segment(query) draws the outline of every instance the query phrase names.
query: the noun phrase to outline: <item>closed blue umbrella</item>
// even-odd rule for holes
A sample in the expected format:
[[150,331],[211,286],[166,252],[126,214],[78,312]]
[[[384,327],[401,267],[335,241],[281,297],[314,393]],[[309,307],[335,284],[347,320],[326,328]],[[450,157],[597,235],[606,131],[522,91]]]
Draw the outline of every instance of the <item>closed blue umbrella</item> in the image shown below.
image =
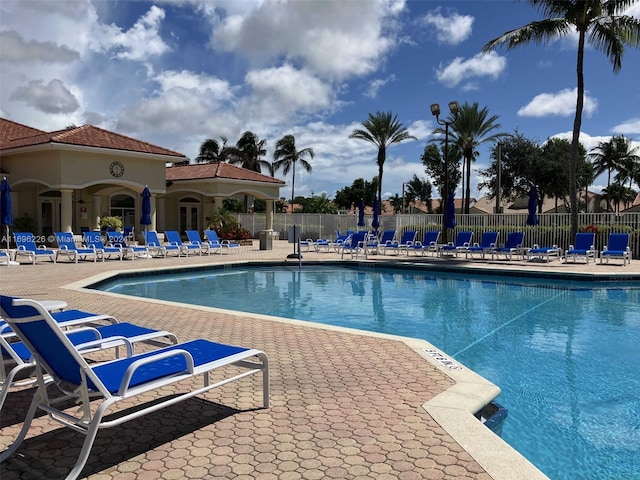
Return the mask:
[[377,195],[374,196],[373,207],[373,215],[372,226],[375,231],[377,231],[380,225],[379,218],[379,201]]
[[537,205],[538,197],[537,190],[533,185],[529,191],[528,210],[528,215],[526,223],[527,225],[534,226],[538,224],[538,221],[536,213],[537,211]]
[[151,195],[147,185],[142,192],[142,214],[140,224],[145,226],[145,232],[147,226],[152,224],[151,215]]
[[358,213],[358,219],[357,226],[359,227],[363,227],[365,226],[364,215],[364,207],[365,209],[364,201],[365,200],[361,199],[359,204]]
[[451,229],[455,228],[456,224],[455,215],[455,207],[454,194],[455,193],[451,192],[446,203],[445,208],[445,226],[447,229]]

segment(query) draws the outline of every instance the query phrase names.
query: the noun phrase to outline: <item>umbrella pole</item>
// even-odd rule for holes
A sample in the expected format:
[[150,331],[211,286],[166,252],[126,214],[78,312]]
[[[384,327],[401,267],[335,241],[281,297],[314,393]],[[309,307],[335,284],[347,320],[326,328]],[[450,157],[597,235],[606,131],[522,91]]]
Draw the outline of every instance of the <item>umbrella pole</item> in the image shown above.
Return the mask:
[[11,259],[10,246],[10,229],[9,225],[6,225],[6,248],[8,257],[7,262],[7,266],[16,266],[20,264],[20,263]]

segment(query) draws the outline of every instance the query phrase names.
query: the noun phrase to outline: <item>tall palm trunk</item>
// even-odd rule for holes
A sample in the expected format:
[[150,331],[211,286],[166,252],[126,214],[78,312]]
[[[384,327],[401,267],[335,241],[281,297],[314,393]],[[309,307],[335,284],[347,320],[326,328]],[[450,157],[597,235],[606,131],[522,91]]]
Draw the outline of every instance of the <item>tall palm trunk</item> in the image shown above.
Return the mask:
[[378,166],[378,198],[380,199],[379,204],[379,209],[378,214],[382,213],[381,212],[382,198],[382,182],[384,163],[386,159],[386,149],[384,146],[380,146],[378,150],[378,160],[377,158]]
[[581,120],[584,102],[584,70],[583,72],[584,56],[585,34],[584,29],[579,29],[579,38],[577,56],[577,89],[576,112],[574,120],[572,141],[570,158],[569,173],[570,206],[571,210],[571,234],[574,238],[578,230],[578,214],[577,201],[576,178],[576,172],[577,158],[579,146],[579,136],[581,128]]
[[465,213],[469,215],[470,207],[470,175],[471,157],[467,158],[466,182],[465,208]]

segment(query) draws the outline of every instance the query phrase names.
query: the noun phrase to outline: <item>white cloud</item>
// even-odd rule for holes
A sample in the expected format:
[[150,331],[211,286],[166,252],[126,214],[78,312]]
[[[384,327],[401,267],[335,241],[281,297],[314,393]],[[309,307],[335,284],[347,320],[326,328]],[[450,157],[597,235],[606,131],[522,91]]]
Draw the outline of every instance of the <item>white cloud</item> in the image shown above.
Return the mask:
[[168,91],[174,88],[181,88],[194,91],[200,94],[204,94],[220,100],[229,100],[233,98],[233,92],[229,82],[203,73],[198,74],[185,70],[179,71],[164,71],[156,76],[155,80],[160,84],[163,91]]
[[612,132],[617,134],[636,135],[640,135],[640,118],[634,118],[626,121],[613,127]]
[[293,112],[300,110],[310,112],[329,107],[334,97],[331,85],[324,83],[306,71],[297,70],[288,64],[281,67],[250,71],[246,77],[246,84],[251,87],[255,96],[260,98],[264,101],[268,99],[275,109]]
[[460,82],[469,80],[475,77],[490,77],[494,79],[498,77],[504,70],[506,66],[506,58],[497,54],[496,52],[490,52],[486,54],[480,53],[471,58],[466,60],[460,57],[456,58],[448,64],[444,66],[440,65],[436,71],[437,79],[443,84],[450,86],[457,86]]
[[15,30],[6,31],[0,32],[0,61],[11,63],[34,63],[38,62],[67,64],[80,59],[80,53],[64,45],[61,46],[49,41],[45,42],[40,42],[33,40],[27,41]]
[[145,61],[151,56],[161,55],[170,49],[162,39],[159,32],[160,26],[165,16],[165,11],[153,5],[147,13],[140,18],[129,30],[123,31],[115,25],[96,24],[89,46],[97,51],[108,51],[115,50],[114,57],[136,61]]
[[17,88],[9,98],[13,100],[21,101],[43,112],[52,114],[65,113],[71,113],[75,111],[79,108],[79,103],[70,90],[69,91],[59,79],[53,79],[45,86],[42,81],[30,81],[27,86]]
[[442,15],[439,8],[430,12],[421,19],[421,23],[430,28],[432,27],[435,29],[436,37],[439,43],[454,45],[461,43],[471,35],[474,18],[468,15],[461,15],[455,12],[449,16]]
[[[564,89],[555,93],[544,93],[536,95],[528,104],[518,110],[518,115],[528,117],[563,116],[568,116],[575,115],[576,108],[577,88],[572,89]],[[583,113],[587,116],[591,116],[597,108],[597,100],[589,96],[585,90]]]
[[365,92],[363,95],[370,98],[376,98],[378,94],[378,91],[388,83],[396,80],[396,76],[392,74],[387,77],[383,79],[376,79],[372,80],[369,84],[369,88]]
[[[593,136],[585,132],[580,132],[579,140],[581,144],[586,148],[587,153],[593,148],[598,146],[599,143],[607,142],[611,140],[611,136]],[[567,131],[553,135],[549,138],[554,138],[563,139],[571,142],[573,134],[571,131]]]
[[393,34],[388,28],[393,23],[387,22],[404,8],[404,1],[394,0],[376,0],[336,2],[332,1],[315,2],[284,0],[266,0],[241,13],[228,16],[214,30],[212,40],[213,48],[243,54],[259,64],[281,58],[290,63],[302,65],[306,69],[327,77],[344,78],[354,75],[362,75],[374,71],[395,42]]

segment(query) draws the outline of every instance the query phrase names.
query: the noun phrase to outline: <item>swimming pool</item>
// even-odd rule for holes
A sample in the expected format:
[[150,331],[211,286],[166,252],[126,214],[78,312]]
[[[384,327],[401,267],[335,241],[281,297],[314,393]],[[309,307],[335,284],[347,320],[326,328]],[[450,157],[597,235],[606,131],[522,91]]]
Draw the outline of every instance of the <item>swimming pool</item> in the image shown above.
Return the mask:
[[98,287],[111,292],[304,320],[425,339],[503,389],[498,401],[510,410],[501,436],[553,479],[640,479],[640,463],[637,458],[640,447],[640,375],[640,286],[620,283],[564,282],[547,279],[464,275],[376,267],[359,270],[354,267],[307,265],[301,267],[234,267],[166,275],[128,276]]

